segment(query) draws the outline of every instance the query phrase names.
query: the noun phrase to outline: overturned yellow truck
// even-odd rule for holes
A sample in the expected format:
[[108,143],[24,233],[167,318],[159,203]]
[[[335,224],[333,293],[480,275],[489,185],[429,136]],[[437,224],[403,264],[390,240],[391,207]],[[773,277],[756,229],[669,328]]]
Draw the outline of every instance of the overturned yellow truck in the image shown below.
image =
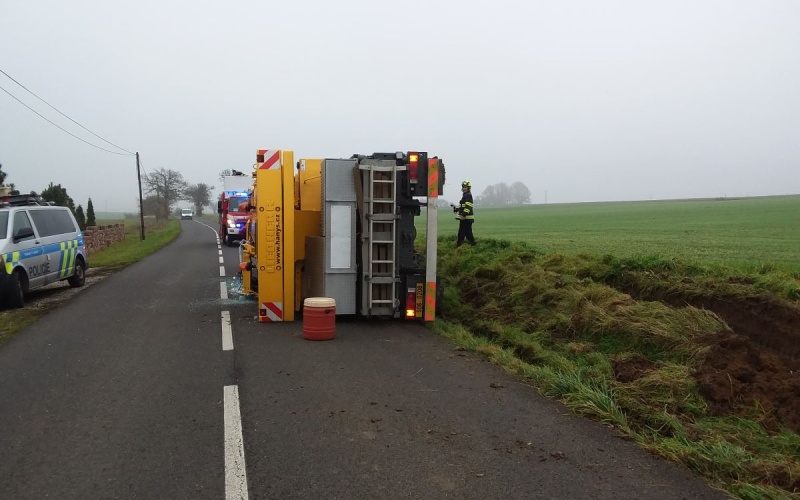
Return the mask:
[[[245,239],[240,247],[243,293],[258,296],[259,322],[293,321],[307,297],[328,297],[335,300],[337,315],[431,321],[435,320],[437,289],[436,277],[437,209],[445,178],[444,164],[440,159],[419,151],[357,155],[344,159],[300,159],[295,163],[293,150],[266,149],[257,151],[253,174],[254,184],[249,204],[250,214]],[[414,221],[424,213],[426,221],[424,256],[416,248],[417,232]]]

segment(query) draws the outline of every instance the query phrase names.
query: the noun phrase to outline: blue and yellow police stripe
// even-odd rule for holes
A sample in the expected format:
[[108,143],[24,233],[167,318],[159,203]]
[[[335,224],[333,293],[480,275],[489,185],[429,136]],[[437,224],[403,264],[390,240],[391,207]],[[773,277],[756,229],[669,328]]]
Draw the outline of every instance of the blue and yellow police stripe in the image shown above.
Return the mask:
[[61,255],[59,261],[59,266],[58,277],[63,278],[67,277],[73,269],[75,263],[75,259],[79,242],[76,240],[66,242],[61,242],[60,247]]
[[15,266],[19,263],[20,257],[20,252],[19,251],[15,252],[4,254],[4,259],[6,271],[7,274],[11,274]]

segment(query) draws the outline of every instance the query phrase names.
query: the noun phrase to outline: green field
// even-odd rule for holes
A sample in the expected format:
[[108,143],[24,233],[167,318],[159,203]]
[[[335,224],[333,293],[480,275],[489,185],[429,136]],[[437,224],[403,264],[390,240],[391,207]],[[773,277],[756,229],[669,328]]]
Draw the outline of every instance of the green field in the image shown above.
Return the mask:
[[[786,270],[800,271],[800,196],[785,197],[672,201],[655,201],[536,205],[504,208],[476,207],[475,235],[477,239],[492,238],[527,242],[542,252],[570,254],[583,253],[629,257],[656,256],[667,259],[745,267],[769,263]],[[458,224],[449,208],[440,209],[439,236],[456,236]]]

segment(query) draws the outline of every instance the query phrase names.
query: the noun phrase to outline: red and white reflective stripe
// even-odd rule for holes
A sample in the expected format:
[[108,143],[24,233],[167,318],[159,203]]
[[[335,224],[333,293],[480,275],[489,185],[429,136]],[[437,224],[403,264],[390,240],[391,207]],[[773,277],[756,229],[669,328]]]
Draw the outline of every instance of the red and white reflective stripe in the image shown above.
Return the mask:
[[436,282],[435,281],[431,282],[426,282],[425,308],[425,321],[434,321],[436,316]]
[[267,302],[260,305],[260,322],[278,322],[283,321],[283,302]]
[[438,198],[439,170],[439,159],[429,159],[428,172],[428,192],[427,196],[430,198]]
[[258,165],[258,169],[280,169],[280,150],[258,150],[258,154],[259,156],[263,154],[264,162]]

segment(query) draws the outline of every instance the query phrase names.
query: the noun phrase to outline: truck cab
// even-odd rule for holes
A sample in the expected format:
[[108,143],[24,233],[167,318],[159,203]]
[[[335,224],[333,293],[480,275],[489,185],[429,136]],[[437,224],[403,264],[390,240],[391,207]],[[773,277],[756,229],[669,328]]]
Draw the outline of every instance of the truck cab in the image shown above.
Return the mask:
[[245,227],[249,217],[248,205],[254,180],[252,176],[247,176],[237,172],[238,175],[227,176],[223,178],[223,190],[218,201],[219,227],[219,237],[222,242],[229,246],[245,237]]

